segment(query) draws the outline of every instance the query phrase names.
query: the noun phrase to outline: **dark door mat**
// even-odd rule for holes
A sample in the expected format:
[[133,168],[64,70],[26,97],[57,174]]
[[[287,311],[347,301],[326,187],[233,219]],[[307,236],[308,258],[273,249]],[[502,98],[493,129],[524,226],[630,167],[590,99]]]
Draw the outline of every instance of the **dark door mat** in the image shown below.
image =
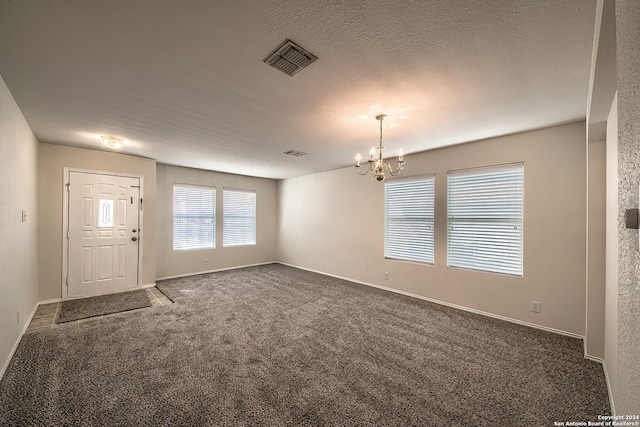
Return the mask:
[[58,324],[93,317],[133,310],[148,307],[152,305],[145,289],[133,291],[65,301],[62,302],[55,323]]

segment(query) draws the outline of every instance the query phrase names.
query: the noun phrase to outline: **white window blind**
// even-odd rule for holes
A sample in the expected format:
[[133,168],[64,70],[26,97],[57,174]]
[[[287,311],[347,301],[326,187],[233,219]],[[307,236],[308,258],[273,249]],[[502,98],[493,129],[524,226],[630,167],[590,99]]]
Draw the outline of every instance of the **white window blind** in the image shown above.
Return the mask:
[[393,180],[385,181],[385,225],[384,236],[385,258],[428,263],[434,263],[434,176],[405,180]]
[[178,184],[174,184],[173,189],[173,250],[204,249],[215,247],[215,223],[216,189],[212,187],[206,187]]
[[250,245],[256,245],[256,195],[255,191],[234,190],[223,189],[223,247]]
[[509,165],[448,173],[448,248],[447,257],[449,266],[520,276],[523,275],[523,163]]

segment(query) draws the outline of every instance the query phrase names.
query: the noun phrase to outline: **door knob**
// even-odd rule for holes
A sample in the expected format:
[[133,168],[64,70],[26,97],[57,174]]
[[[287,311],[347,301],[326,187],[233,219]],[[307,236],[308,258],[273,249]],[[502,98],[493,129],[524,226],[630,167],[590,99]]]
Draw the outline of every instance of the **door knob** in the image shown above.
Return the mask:
[[134,238],[133,236],[131,240],[133,241],[137,241],[138,240],[137,237],[134,236]]

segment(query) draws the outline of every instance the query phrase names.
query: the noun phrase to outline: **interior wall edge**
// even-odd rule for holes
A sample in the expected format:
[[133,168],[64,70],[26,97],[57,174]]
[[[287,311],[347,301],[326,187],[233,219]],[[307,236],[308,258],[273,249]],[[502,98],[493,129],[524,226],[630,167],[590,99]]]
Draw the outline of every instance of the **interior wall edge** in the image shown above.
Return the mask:
[[618,356],[618,279],[619,258],[618,237],[619,232],[618,225],[619,218],[618,203],[618,111],[616,94],[612,103],[608,120],[606,151],[606,211],[605,215],[606,227],[605,241],[606,245],[605,260],[605,327],[604,356],[608,385],[612,403],[618,394],[618,376],[617,372]]
[[606,140],[588,142],[587,153],[587,198],[586,209],[587,219],[586,272],[585,343],[585,354],[602,359],[604,355],[604,338],[606,279],[606,159]]

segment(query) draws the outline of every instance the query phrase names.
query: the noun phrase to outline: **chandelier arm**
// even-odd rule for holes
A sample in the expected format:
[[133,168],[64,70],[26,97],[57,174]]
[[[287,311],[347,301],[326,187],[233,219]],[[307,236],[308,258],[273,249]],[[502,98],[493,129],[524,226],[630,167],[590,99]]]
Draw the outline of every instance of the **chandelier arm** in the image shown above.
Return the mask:
[[404,162],[402,162],[398,161],[398,166],[396,170],[394,170],[389,162],[386,163],[386,167],[389,173],[393,176],[397,176],[400,174],[404,167]]

